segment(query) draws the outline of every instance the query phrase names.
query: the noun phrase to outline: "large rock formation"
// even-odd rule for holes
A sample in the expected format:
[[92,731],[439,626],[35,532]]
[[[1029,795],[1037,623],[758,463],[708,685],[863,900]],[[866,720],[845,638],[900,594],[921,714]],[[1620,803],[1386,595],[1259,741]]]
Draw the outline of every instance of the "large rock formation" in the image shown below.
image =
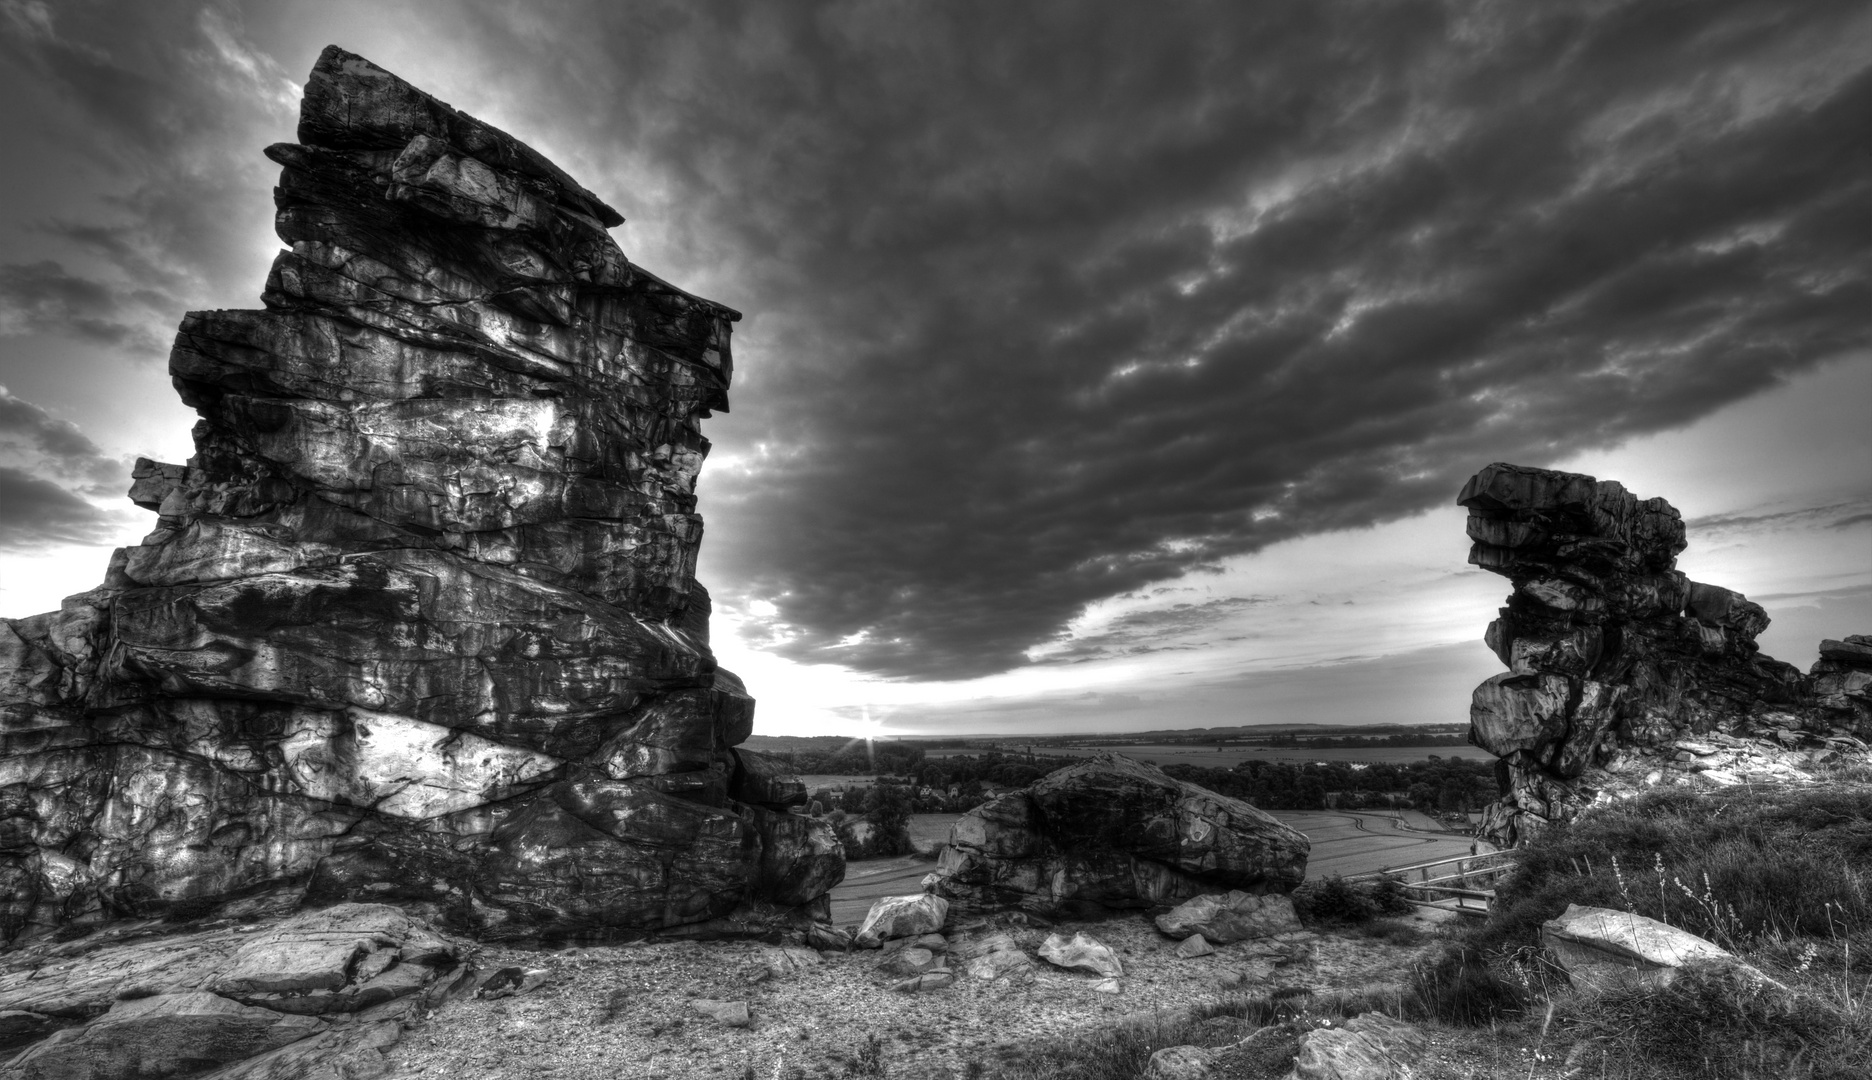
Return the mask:
[[726,404],[733,310],[678,290],[629,262],[606,230],[623,218],[533,149],[333,46],[307,81],[297,144],[275,144],[278,254],[257,311],[193,312],[182,321],[170,362],[176,388],[201,417],[187,466],[139,462],[131,498],[159,515],[143,544],[116,553],[104,586],[0,629],[0,939],[78,919],[151,912],[281,880],[305,880],[314,900],[402,898],[437,903],[475,929],[498,933],[747,928],[814,904],[843,876],[842,856],[827,826],[785,811],[798,794],[770,764],[734,748],[751,733],[753,701],[708,649],[708,595],[693,579],[701,531],[693,489],[707,446],[698,422]]
[[1825,644],[1813,677],[1760,653],[1755,638],[1770,622],[1764,610],[1736,592],[1690,580],[1674,566],[1687,541],[1679,513],[1662,498],[1639,500],[1617,483],[1574,474],[1493,463],[1470,480],[1457,498],[1469,515],[1470,562],[1510,578],[1515,589],[1484,638],[1509,670],[1476,687],[1471,708],[1471,742],[1497,756],[1503,798],[1487,810],[1483,832],[1498,842],[1512,845],[1549,822],[1566,820],[1608,794],[1681,774],[1701,774],[1713,782],[1789,778],[1816,756],[1872,736],[1867,687],[1872,681],[1872,642],[1857,637]]
[[1017,907],[1043,915],[1170,905],[1202,894],[1235,889],[1254,894],[1291,891],[1303,881],[1310,844],[1306,836],[1249,804],[1170,777],[1157,767],[1115,754],[1105,753],[1049,774],[1026,788],[997,796],[957,821],[925,888],[956,903],[964,911]]

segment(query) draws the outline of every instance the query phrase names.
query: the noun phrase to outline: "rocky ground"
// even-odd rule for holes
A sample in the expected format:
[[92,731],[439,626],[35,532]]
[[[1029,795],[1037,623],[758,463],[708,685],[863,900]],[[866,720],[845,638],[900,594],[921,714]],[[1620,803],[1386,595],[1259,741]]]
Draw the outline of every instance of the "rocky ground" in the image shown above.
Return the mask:
[[[1035,1041],[1100,1028],[1140,1015],[1179,1013],[1231,991],[1382,986],[1397,983],[1430,942],[1433,914],[1400,920],[1420,933],[1397,933],[1398,941],[1302,931],[1269,941],[1221,945],[1213,955],[1188,959],[1142,915],[1046,928],[979,922],[953,928],[944,937],[951,952],[961,954],[1005,931],[1032,961],[992,980],[969,976],[959,955],[950,962],[963,976],[951,987],[912,994],[889,989],[904,976],[884,970],[894,955],[876,951],[825,953],[735,941],[580,948],[550,953],[485,947],[474,958],[480,966],[533,966],[552,972],[545,984],[525,996],[451,1002],[389,1053],[393,1076],[483,1080],[512,1077],[597,1078],[688,1078],[880,1075],[903,1078],[969,1076],[971,1063],[992,1063]],[[1047,934],[1085,932],[1116,950],[1126,969],[1116,994],[1099,993],[1094,973],[1062,970],[1031,958]],[[715,1002],[746,1002],[748,1023],[743,1027],[706,1015]]]

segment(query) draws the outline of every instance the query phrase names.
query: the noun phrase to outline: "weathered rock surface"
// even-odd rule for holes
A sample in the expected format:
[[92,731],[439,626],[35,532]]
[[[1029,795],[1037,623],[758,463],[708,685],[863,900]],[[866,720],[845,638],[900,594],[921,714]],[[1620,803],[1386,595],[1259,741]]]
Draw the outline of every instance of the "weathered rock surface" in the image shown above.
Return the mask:
[[1613,909],[1570,904],[1563,914],[1542,924],[1541,942],[1577,988],[1594,991],[1623,987],[1657,988],[1671,983],[1684,965],[1695,962],[1740,963],[1732,954],[1704,938],[1653,919]]
[[1509,670],[1475,688],[1471,709],[1471,742],[1497,756],[1503,797],[1486,811],[1483,832],[1498,844],[1513,845],[1552,822],[1569,820],[1592,803],[1650,783],[1696,777],[1713,784],[1796,777],[1802,765],[1842,748],[1863,752],[1862,738],[1872,737],[1872,640],[1857,637],[1827,644],[1812,676],[1761,654],[1755,640],[1770,621],[1762,608],[1728,589],[1689,580],[1674,564],[1687,542],[1680,514],[1662,498],[1639,500],[1614,480],[1496,463],[1471,478],[1456,500],[1469,510],[1470,562],[1511,579],[1515,590],[1484,638]]
[[875,948],[886,940],[909,938],[940,932],[946,920],[950,902],[942,897],[928,894],[917,894],[908,896],[882,897],[874,902],[855,936],[855,943],[862,947]]
[[184,318],[169,364],[179,393],[201,416],[188,464],[138,463],[130,498],[158,514],[154,532],[113,559],[103,585],[44,615],[0,623],[0,942],[72,922],[151,914],[279,881],[309,879],[312,898],[423,901],[482,933],[757,932],[811,909],[844,871],[828,827],[787,813],[805,792],[771,761],[734,748],[751,733],[753,701],[708,649],[708,595],[693,579],[701,528],[693,488],[707,446],[699,421],[726,406],[733,310],[682,292],[629,262],[606,230],[623,219],[531,148],[334,46],[321,55],[306,86],[297,143],[275,145],[278,254],[257,311],[199,311]]
[[216,1076],[307,1076],[316,1062],[336,1077],[355,1063],[363,1076],[381,1068],[381,1051],[397,1042],[406,1020],[474,984],[476,972],[462,964],[462,947],[401,910],[383,905],[343,904],[317,911],[188,931],[156,922],[124,923],[67,943],[45,941],[14,949],[0,961],[0,1015],[23,1018],[0,1051],[0,1076],[102,1080],[197,1074],[220,1065],[230,1070]]
[[1291,1077],[1295,1080],[1406,1080],[1415,1075],[1413,1067],[1429,1045],[1427,1037],[1415,1026],[1378,1012],[1367,1012],[1351,1019],[1340,1027],[1319,1029],[1303,1035]]
[[1016,906],[1046,916],[1073,909],[1126,909],[1169,904],[1220,888],[1259,893],[1289,891],[1303,881],[1310,844],[1305,836],[1251,805],[1172,778],[1154,766],[1104,752],[1093,759],[1049,774],[1023,790],[1001,794],[953,824],[936,870],[925,879],[925,888],[974,911]]
[[1156,917],[1155,923],[1161,932],[1174,938],[1186,938],[1197,934],[1216,944],[1225,944],[1297,931],[1301,928],[1290,898],[1284,895],[1253,895],[1236,890],[1222,895],[1211,894],[1195,897]]
[[1068,969],[1081,968],[1103,977],[1118,977],[1124,974],[1122,962],[1110,947],[1084,932],[1077,932],[1069,939],[1060,934],[1050,934],[1038,949],[1041,958],[1056,966]]
[[193,1074],[260,1054],[324,1031],[325,1022],[243,1005],[216,994],[196,991],[160,995],[115,1003],[109,1011],[83,1027],[62,1030],[15,1058],[8,1070],[21,1080],[115,1080],[122,1077],[156,1077]]
[[1179,1045],[1154,1051],[1148,1060],[1143,1074],[1146,1080],[1204,1080],[1214,1074],[1212,1063],[1214,1055],[1211,1051],[1192,1045]]

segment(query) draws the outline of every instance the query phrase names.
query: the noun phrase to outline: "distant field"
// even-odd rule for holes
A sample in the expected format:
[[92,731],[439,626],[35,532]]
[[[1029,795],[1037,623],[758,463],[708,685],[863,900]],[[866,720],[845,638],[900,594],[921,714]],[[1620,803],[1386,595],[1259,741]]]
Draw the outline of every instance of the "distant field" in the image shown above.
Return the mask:
[[[1036,755],[1087,757],[1101,750],[1112,750],[1127,756],[1161,765],[1180,763],[1216,768],[1229,768],[1247,760],[1380,762],[1399,763],[1422,761],[1431,756],[1477,760],[1489,760],[1487,752],[1471,746],[1395,747],[1348,749],[1334,749],[1226,747],[1222,749],[1188,745],[1138,745],[1104,747],[1036,746],[1031,749]],[[979,749],[943,749],[924,752],[927,759],[982,754]]]

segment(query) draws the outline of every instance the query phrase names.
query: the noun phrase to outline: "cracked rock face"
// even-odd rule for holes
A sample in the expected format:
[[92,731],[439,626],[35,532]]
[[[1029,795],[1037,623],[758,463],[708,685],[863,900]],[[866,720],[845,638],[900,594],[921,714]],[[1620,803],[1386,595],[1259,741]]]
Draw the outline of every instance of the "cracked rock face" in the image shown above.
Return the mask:
[[1494,463],[1469,480],[1456,501],[1469,510],[1470,562],[1511,579],[1514,590],[1484,639],[1509,670],[1476,687],[1471,705],[1471,742],[1497,756],[1503,798],[1486,810],[1482,830],[1494,841],[1510,845],[1621,790],[1695,777],[1717,784],[1802,778],[1802,768],[1841,750],[1864,752],[1863,738],[1872,737],[1872,639],[1856,636],[1825,644],[1812,676],[1760,653],[1755,638],[1770,624],[1766,611],[1736,592],[1687,579],[1674,565],[1687,540],[1679,513],[1663,498],[1637,499],[1614,480]]
[[113,559],[104,585],[50,613],[0,624],[0,938],[113,915],[152,913],[284,879],[307,879],[314,899],[405,899],[435,903],[484,933],[538,933],[755,926],[815,904],[844,872],[830,829],[786,812],[798,787],[770,762],[732,749],[751,733],[753,701],[708,649],[708,595],[693,579],[701,531],[693,489],[707,446],[699,421],[727,405],[732,310],[680,291],[629,262],[607,232],[623,218],[527,145],[424,94],[364,59],[330,47],[307,81],[297,143],[275,145],[278,254],[257,311],[193,312],[183,320],[170,361],[177,391],[201,416],[188,464],[138,463],[130,498],[158,515],[155,532]]

